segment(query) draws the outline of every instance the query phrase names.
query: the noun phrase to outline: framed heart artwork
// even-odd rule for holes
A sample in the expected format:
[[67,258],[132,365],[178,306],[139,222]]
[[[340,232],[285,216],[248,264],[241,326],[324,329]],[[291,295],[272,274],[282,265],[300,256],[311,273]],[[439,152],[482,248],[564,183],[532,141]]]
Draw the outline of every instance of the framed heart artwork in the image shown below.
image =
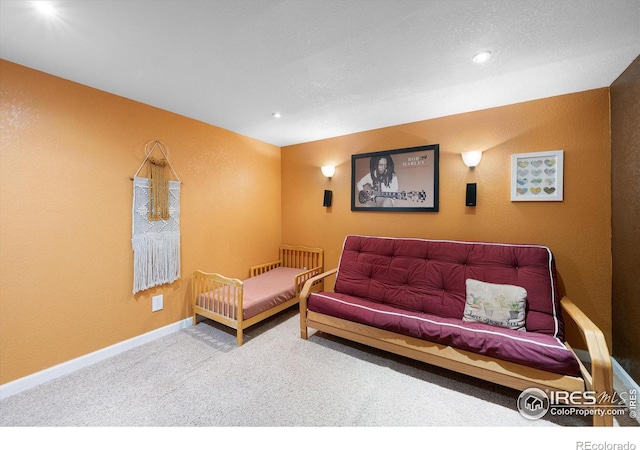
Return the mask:
[[512,154],[511,159],[511,201],[563,201],[563,150],[553,150],[553,151],[530,153]]

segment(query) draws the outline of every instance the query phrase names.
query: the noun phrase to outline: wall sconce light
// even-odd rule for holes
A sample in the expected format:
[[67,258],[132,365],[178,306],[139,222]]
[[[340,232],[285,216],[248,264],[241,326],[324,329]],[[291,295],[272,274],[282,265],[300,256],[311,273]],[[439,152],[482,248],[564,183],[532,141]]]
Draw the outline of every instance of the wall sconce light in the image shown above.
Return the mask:
[[335,173],[335,166],[331,166],[327,165],[328,166],[323,166],[322,165],[321,170],[324,176],[325,176],[328,178],[332,178],[332,177]]
[[482,157],[482,151],[471,151],[467,152],[464,152],[461,154],[464,164],[468,167],[472,169],[477,166],[480,162]]

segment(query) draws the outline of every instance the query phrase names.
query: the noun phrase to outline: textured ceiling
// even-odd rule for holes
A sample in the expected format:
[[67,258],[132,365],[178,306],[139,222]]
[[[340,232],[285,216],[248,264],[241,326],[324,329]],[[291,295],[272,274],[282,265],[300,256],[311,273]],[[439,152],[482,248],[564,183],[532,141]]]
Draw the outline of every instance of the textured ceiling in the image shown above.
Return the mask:
[[[0,0],[0,57],[4,59],[281,146],[551,96],[609,86],[640,53],[640,0],[343,0],[52,0],[58,11],[55,17],[44,16],[33,8],[33,2]],[[488,48],[494,56],[481,66],[471,61],[472,55]],[[279,120],[272,117],[274,110],[283,114]]]

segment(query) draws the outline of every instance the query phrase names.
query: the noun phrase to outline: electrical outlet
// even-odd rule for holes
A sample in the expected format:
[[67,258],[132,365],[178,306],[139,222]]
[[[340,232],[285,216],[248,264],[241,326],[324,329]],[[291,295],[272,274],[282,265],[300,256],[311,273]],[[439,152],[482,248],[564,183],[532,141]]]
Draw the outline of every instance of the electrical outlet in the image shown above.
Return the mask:
[[163,309],[163,295],[157,295],[152,297],[152,312],[158,311]]

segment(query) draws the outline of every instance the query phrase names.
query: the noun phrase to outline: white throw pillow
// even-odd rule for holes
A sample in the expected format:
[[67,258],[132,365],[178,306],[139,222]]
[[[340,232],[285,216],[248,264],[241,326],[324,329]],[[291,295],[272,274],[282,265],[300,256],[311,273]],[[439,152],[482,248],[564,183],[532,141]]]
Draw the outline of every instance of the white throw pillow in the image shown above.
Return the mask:
[[466,300],[463,321],[476,322],[522,331],[526,331],[525,324],[525,312],[527,293],[525,289],[519,286],[489,283],[467,278],[466,283]]

